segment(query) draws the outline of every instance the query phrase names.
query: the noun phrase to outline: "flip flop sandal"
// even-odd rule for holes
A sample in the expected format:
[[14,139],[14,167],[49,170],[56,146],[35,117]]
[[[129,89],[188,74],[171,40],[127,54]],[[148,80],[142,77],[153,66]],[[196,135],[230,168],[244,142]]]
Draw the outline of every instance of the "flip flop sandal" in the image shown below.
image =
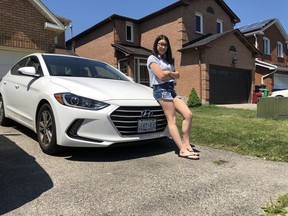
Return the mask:
[[183,156],[182,155],[178,155],[178,157],[192,160],[199,160],[200,159],[199,156],[191,154]]

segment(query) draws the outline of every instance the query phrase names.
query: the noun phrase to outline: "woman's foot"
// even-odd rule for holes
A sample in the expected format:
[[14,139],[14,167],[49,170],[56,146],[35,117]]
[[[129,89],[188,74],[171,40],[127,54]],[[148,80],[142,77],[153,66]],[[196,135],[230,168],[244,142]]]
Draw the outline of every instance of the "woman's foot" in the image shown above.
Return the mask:
[[198,160],[200,159],[199,155],[191,154],[192,153],[185,154],[181,154],[179,153],[178,157],[185,158],[185,159]]
[[190,144],[189,144],[186,149],[191,153],[189,154],[192,154],[198,156],[199,156],[199,153],[195,152]]

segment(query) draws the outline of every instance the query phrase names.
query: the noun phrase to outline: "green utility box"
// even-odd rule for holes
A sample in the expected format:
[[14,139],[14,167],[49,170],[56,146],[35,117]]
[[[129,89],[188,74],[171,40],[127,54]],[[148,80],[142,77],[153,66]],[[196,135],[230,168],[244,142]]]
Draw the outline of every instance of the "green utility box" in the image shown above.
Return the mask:
[[257,108],[257,117],[262,118],[267,118],[284,119],[288,119],[288,97],[262,97],[258,99]]

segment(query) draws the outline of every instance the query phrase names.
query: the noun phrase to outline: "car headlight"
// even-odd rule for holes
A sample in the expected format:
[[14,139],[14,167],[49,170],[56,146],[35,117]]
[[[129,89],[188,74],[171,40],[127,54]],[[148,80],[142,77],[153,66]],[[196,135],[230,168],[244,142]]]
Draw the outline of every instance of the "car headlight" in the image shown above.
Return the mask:
[[58,102],[64,105],[71,107],[83,109],[94,110],[100,110],[108,106],[109,106],[109,104],[99,101],[83,97],[79,96],[69,93],[57,93],[59,94],[55,94],[54,96]]

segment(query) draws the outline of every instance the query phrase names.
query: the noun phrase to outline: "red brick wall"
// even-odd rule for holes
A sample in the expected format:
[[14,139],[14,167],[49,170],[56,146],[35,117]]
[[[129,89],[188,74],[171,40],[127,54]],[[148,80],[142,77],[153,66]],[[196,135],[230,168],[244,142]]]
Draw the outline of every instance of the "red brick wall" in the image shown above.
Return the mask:
[[55,32],[44,30],[44,23],[47,21],[43,15],[33,6],[32,6],[28,0],[2,0],[0,4],[0,30],[0,45],[5,46],[21,48],[39,50],[44,50],[48,52],[51,50],[51,47],[54,42],[54,36],[56,36]]
[[114,55],[114,51],[115,49],[110,45],[114,43],[114,35],[113,22],[111,22],[97,29],[97,31],[90,32],[90,33],[78,39],[77,40],[75,46],[75,53],[80,56],[99,60],[106,62],[114,66],[116,66],[116,61]]
[[[236,36],[229,36],[221,41],[213,44],[213,49],[193,51],[186,51],[181,54],[178,50],[182,48],[182,44],[203,36],[195,33],[195,11],[203,13],[204,27],[204,35],[210,33],[216,34],[216,25],[217,19],[223,20],[223,30],[225,31],[233,29],[233,24],[230,18],[222,8],[213,0],[199,1],[191,1],[189,6],[179,7],[145,22],[141,23],[140,30],[142,36],[141,45],[150,49],[152,49],[155,37],[160,34],[164,34],[169,38],[175,62],[176,69],[181,72],[181,77],[178,81],[176,88],[177,92],[181,95],[188,97],[193,87],[197,92],[199,97],[201,94],[203,100],[209,99],[209,95],[207,93],[209,90],[209,78],[207,74],[209,70],[209,64],[221,65],[231,67],[232,58],[235,57],[228,51],[232,43],[236,47],[238,52],[237,56],[238,61],[235,67],[253,70],[254,62],[251,53]],[[208,13],[207,9],[208,5],[214,9],[214,14]],[[204,61],[205,62],[199,65],[199,54]],[[232,40],[231,42],[227,43],[228,40]]]

